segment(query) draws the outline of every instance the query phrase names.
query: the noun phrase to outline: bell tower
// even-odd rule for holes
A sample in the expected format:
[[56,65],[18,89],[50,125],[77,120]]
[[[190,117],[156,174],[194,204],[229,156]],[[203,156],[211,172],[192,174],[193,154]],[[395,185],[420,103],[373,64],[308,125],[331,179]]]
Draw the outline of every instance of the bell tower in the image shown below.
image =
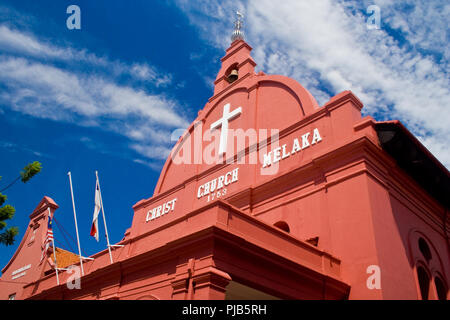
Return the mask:
[[249,76],[254,74],[254,69],[256,64],[250,54],[252,48],[244,41],[243,22],[243,15],[236,11],[237,18],[234,24],[234,30],[231,37],[232,42],[230,46],[226,51],[226,55],[222,58],[221,57],[222,66],[218,74],[214,83],[215,86],[214,91],[214,95],[217,94],[231,86],[236,82]]

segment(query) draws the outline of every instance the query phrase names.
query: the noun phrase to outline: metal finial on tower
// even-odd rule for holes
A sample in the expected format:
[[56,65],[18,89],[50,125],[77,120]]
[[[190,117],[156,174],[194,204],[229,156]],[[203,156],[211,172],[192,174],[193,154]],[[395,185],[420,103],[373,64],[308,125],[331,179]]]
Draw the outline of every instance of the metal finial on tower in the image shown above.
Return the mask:
[[231,41],[233,42],[237,40],[244,40],[243,24],[243,20],[244,16],[238,11],[236,11],[237,18],[234,24],[234,30],[231,37]]

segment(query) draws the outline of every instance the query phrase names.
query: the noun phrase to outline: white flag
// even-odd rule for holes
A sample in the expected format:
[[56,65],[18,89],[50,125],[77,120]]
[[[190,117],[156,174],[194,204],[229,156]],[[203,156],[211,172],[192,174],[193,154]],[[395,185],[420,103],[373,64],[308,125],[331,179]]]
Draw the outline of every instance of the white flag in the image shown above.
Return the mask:
[[101,197],[98,179],[96,181],[95,200],[95,205],[93,217],[93,220],[91,228],[90,235],[95,237],[96,240],[99,241],[98,219],[98,215],[101,208]]

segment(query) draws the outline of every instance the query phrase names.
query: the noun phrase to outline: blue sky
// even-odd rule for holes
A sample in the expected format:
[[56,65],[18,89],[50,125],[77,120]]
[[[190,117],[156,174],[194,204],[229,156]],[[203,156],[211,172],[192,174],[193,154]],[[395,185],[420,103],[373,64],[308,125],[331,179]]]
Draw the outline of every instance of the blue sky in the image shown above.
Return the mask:
[[[445,166],[450,166],[450,153],[446,148],[450,126],[449,100],[448,27],[450,7],[445,1],[381,1],[329,1],[269,0],[247,1],[123,1],[115,0],[101,1],[17,1],[3,0],[0,4],[0,171],[0,187],[13,180],[27,163],[39,160],[43,166],[42,172],[26,184],[17,184],[6,192],[9,203],[16,207],[16,216],[9,224],[21,228],[15,245],[1,248],[0,267],[6,264],[18,246],[29,221],[29,215],[45,194],[51,197],[60,205],[55,218],[75,238],[71,201],[67,172],[72,171],[82,249],[88,256],[105,248],[102,228],[99,244],[89,234],[94,204],[95,170],[99,171],[111,243],[120,241],[125,231],[131,224],[133,212],[131,206],[141,199],[151,197],[165,159],[174,143],[170,139],[171,131],[188,126],[212,94],[212,84],[220,67],[220,59],[229,43],[235,9],[244,12],[246,39],[254,49],[253,56],[259,69],[271,74],[281,74],[294,78],[309,90],[322,106],[332,96],[344,90],[351,89],[365,104],[364,115],[373,115],[377,120],[400,119]],[[81,30],[68,30],[66,8],[73,3],[81,8]],[[366,25],[368,5],[378,5],[381,13],[381,30],[369,30]],[[76,243],[67,244],[59,230],[55,228],[56,245],[76,251]]]

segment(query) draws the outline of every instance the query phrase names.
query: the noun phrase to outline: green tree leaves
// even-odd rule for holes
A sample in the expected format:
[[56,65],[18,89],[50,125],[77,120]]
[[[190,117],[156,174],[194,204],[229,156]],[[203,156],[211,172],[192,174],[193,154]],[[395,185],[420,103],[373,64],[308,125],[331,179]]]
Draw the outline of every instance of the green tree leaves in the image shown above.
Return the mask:
[[25,183],[29,180],[36,174],[40,172],[42,168],[40,163],[36,161],[32,163],[31,163],[24,167],[23,171],[20,174],[22,178],[21,180]]
[[0,208],[0,221],[8,220],[13,218],[15,213],[15,208],[10,205],[5,205],[5,206]]
[[[7,225],[6,221],[4,220],[9,220],[13,218],[15,213],[15,208],[10,205],[4,205],[6,206],[0,208],[0,230],[3,230]],[[0,243],[2,243],[6,245],[11,245],[14,243],[14,239],[15,237],[18,233],[18,228],[16,227],[10,227],[0,234]]]
[[[9,245],[14,244],[15,238],[19,231],[17,227],[12,227],[5,229],[7,226],[7,220],[13,219],[15,212],[15,208],[9,204],[3,206],[7,199],[7,196],[0,193],[0,230],[4,230],[0,235],[0,244]],[[31,179],[34,176],[41,171],[42,167],[40,162],[34,161],[36,162],[31,163],[24,167],[23,171],[20,172],[20,176],[18,177],[7,186],[0,190],[2,192],[10,187],[16,183],[20,179],[25,183]]]
[[18,228],[16,227],[11,227],[4,232],[0,234],[0,243],[1,243],[8,246],[14,244],[15,238],[15,237],[18,233]]
[[0,193],[0,206],[2,206],[6,200],[7,198],[7,196]]

